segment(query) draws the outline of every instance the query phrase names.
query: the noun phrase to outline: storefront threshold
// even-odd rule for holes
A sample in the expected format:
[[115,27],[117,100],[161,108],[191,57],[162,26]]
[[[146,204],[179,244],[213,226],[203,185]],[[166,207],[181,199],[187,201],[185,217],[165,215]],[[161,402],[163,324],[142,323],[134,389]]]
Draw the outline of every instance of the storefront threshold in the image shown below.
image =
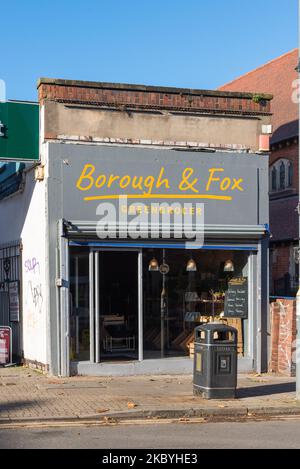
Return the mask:
[[[123,362],[92,363],[87,361],[71,362],[70,367],[70,371],[71,375],[100,376],[128,376],[141,375],[164,374],[193,374],[193,360],[187,357],[184,358],[174,358],[147,360],[141,361]],[[251,359],[243,358],[238,360],[238,371],[241,373],[253,371],[253,360]]]

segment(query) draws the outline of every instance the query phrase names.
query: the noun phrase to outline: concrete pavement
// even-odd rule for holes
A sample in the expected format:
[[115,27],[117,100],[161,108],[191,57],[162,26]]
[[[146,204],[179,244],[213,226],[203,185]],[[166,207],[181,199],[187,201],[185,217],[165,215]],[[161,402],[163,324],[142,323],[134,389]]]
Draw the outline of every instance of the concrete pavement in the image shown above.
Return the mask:
[[0,368],[0,423],[43,421],[62,421],[91,420],[108,421],[112,419],[145,418],[181,418],[198,417],[222,419],[239,419],[259,415],[300,415],[300,406],[295,397],[295,379],[268,374],[259,376],[254,374],[240,375],[238,381],[238,398],[230,401],[214,400],[207,401],[192,395],[192,376],[176,376],[172,375],[115,377],[91,377],[51,378],[25,367]]

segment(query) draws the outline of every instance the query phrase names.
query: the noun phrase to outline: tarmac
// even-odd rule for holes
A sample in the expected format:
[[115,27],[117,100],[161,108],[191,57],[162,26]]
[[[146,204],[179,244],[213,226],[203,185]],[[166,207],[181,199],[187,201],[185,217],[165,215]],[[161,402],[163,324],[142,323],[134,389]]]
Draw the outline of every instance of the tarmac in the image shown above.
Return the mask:
[[93,377],[79,376],[67,378],[50,377],[26,367],[11,367],[9,368],[0,368],[0,424],[29,424],[35,422],[45,423],[50,422],[116,422],[133,419],[183,419],[201,418],[205,420],[239,420],[255,418],[273,418],[277,416],[300,416],[300,402],[296,400],[295,391],[296,391],[295,378],[280,376],[273,374],[242,374],[238,376],[237,398],[232,400],[206,400],[193,394],[193,379],[191,375],[162,375],[118,377]]

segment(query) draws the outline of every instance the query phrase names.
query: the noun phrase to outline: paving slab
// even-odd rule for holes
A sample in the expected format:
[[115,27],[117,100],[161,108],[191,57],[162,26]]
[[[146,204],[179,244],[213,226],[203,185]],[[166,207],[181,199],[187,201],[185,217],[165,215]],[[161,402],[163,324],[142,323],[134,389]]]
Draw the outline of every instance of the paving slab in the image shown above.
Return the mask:
[[295,397],[295,378],[291,378],[272,374],[241,374],[238,378],[237,398],[233,400],[206,400],[193,395],[192,375],[162,375],[119,377],[90,377],[79,376],[67,378],[50,377],[25,367],[15,368],[0,368],[0,423],[14,422],[87,420],[142,418],[170,418],[201,417],[208,418],[214,416],[236,418],[249,415],[300,415],[300,404]]

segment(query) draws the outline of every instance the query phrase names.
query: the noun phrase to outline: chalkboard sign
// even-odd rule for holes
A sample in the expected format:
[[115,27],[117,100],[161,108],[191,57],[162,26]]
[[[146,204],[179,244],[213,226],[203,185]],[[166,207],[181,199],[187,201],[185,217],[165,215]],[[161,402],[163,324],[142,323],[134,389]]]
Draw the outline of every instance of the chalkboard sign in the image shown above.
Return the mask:
[[234,278],[229,281],[228,285],[228,289],[225,294],[224,318],[225,317],[240,318],[244,319],[248,319],[248,279],[244,277],[239,278]]

